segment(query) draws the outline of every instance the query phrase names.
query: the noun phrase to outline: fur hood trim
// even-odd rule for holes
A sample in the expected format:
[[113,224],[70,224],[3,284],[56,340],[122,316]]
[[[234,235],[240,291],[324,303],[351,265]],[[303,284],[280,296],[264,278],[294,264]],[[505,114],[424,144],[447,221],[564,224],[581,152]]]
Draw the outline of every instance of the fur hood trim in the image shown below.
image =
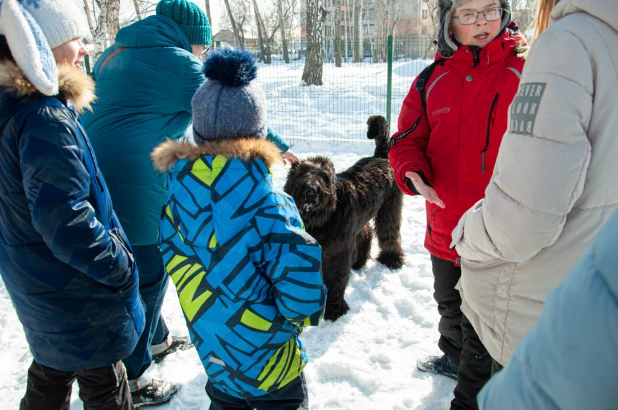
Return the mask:
[[[91,109],[91,104],[95,98],[95,85],[93,80],[78,68],[70,65],[63,64],[58,66],[58,78],[59,90],[63,97],[70,101],[80,115],[85,109]],[[6,87],[8,91],[16,94],[18,98],[28,97],[40,94],[33,84],[28,80],[22,71],[15,63],[9,61],[5,61],[0,64],[0,87]]]
[[162,172],[169,172],[178,160],[183,159],[189,159],[194,160],[206,156],[221,155],[229,159],[233,157],[246,161],[254,159],[262,159],[269,168],[274,164],[283,162],[281,151],[271,142],[265,139],[245,138],[217,141],[201,143],[198,147],[187,142],[175,141],[169,140],[156,147],[151,154],[154,165],[156,169]]

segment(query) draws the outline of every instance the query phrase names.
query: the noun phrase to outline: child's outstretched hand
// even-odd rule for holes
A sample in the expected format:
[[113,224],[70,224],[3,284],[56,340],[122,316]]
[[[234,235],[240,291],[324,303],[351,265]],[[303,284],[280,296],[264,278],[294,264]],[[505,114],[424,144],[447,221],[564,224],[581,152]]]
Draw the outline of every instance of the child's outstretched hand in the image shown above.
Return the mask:
[[412,172],[408,171],[405,175],[407,177],[411,180],[419,194],[425,198],[429,202],[435,204],[441,208],[445,208],[445,204],[443,202],[438,196],[434,189],[424,183],[420,176],[416,172]]
[[289,150],[282,154],[282,155],[284,159],[284,162],[288,162],[290,164],[299,163],[301,162],[299,158],[292,152]]

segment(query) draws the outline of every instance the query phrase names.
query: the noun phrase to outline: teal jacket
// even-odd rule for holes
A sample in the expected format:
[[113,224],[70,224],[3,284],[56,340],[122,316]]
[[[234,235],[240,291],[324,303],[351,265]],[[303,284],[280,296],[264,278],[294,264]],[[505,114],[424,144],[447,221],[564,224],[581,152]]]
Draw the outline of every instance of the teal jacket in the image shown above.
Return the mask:
[[169,196],[162,214],[160,244],[165,267],[176,287],[192,340],[210,380],[217,388],[230,395],[244,398],[260,396],[281,388],[299,376],[308,360],[300,333],[303,327],[317,325],[322,317],[326,299],[326,292],[321,273],[321,247],[304,229],[300,216],[292,198],[274,187],[269,167],[281,159],[279,150],[271,142],[255,139],[215,141],[196,147],[187,143],[170,141],[159,146],[153,154],[156,166],[169,176]]
[[[156,245],[161,211],[167,193],[165,176],[155,171],[149,155],[155,147],[166,139],[178,139],[184,135],[191,122],[192,113],[191,100],[195,92],[205,80],[201,61],[191,53],[191,44],[179,25],[170,18],[163,16],[150,16],[119,31],[114,45],[107,49],[98,59],[93,69],[93,76],[96,81],[96,94],[98,99],[91,112],[84,116],[85,127],[94,147],[99,164],[107,182],[115,210],[132,245]],[[124,48],[111,58],[120,47]]]

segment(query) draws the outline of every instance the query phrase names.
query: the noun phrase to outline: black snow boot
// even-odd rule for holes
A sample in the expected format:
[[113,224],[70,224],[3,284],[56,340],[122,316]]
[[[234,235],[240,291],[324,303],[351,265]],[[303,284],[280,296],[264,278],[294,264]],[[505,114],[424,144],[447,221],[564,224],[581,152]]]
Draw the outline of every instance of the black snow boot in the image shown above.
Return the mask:
[[[172,336],[172,342],[166,346],[167,342],[162,343],[161,345],[153,346],[152,350],[153,350],[152,358],[155,363],[158,363],[164,359],[168,355],[173,353],[177,351],[182,351],[187,350],[193,347],[193,345],[188,337],[180,337]],[[159,350],[162,348],[164,350]]]
[[459,366],[452,361],[445,355],[441,356],[430,356],[423,359],[417,361],[417,365],[418,369],[424,372],[429,372],[437,374],[446,376],[455,380],[457,380],[458,376],[458,370]]
[[151,406],[155,406],[167,403],[171,400],[173,396],[177,394],[181,388],[181,385],[159,380],[152,380],[151,384],[131,393],[134,408],[138,408]]

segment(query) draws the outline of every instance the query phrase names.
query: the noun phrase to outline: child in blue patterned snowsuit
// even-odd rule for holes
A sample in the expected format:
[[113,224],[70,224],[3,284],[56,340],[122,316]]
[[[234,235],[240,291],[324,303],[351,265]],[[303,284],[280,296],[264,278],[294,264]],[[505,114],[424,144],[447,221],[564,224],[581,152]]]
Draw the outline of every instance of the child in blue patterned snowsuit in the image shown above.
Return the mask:
[[273,186],[270,169],[273,164],[282,161],[280,150],[266,138],[266,108],[263,90],[254,82],[257,66],[247,51],[225,49],[215,51],[205,63],[205,74],[209,79],[197,92],[193,99],[193,123],[196,146],[183,142],[169,141],[158,146],[152,155],[156,168],[168,174],[168,198],[162,213],[159,240],[166,269],[175,284],[191,337],[209,377],[206,389],[211,401],[211,410],[236,409],[307,409],[307,391],[302,371],[308,360],[301,337],[302,327],[318,325],[322,317],[327,293],[321,275],[321,249],[317,242],[304,231],[300,216],[292,199]]

